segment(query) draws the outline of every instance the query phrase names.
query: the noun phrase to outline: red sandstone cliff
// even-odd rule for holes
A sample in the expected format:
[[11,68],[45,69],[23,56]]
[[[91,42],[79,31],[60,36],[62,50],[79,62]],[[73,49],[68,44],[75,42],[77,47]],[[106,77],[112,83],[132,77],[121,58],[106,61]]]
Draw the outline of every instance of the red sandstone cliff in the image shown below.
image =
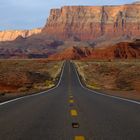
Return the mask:
[[43,28],[43,32],[45,32],[50,35],[58,37],[64,39],[66,39],[72,36],[78,38],[82,40],[90,40],[94,39],[103,35],[113,36],[128,35],[140,35],[140,6],[139,2],[134,4],[117,6],[67,6],[63,7],[60,9],[52,9],[51,11],[45,27]]
[[74,59],[72,60],[79,59],[80,59],[90,56],[92,52],[92,48],[84,47],[72,47],[68,48],[63,51],[62,51],[50,56],[49,59],[52,60],[67,60]]
[[88,58],[103,59],[140,59],[140,42],[122,42],[115,45],[106,47],[105,48],[95,49],[89,57],[88,55]]
[[[100,59],[125,58],[140,58],[140,52],[139,48],[140,44],[136,46],[129,43],[122,43],[115,45],[108,45],[108,39],[110,39],[111,44],[115,44],[122,41],[124,37],[125,38],[129,38],[131,40],[130,36],[140,36],[140,3],[134,3],[134,4],[118,6],[65,6],[60,9],[56,9],[52,10],[45,26],[42,30],[40,29],[20,31],[6,31],[0,32],[0,41],[6,41],[4,42],[0,42],[0,58],[26,57],[29,58],[47,57],[57,52],[60,52],[52,56],[49,58],[56,59],[71,59],[94,58]],[[96,48],[94,49],[91,47],[101,45],[101,41],[103,46],[109,46],[106,48],[98,49]],[[113,38],[117,39],[117,41],[113,42]],[[76,47],[67,48],[71,46],[80,46]],[[92,48],[87,48],[85,44]],[[64,48],[67,50],[61,52]],[[89,41],[83,41],[85,40],[91,40]],[[125,34],[126,36],[121,37]]]

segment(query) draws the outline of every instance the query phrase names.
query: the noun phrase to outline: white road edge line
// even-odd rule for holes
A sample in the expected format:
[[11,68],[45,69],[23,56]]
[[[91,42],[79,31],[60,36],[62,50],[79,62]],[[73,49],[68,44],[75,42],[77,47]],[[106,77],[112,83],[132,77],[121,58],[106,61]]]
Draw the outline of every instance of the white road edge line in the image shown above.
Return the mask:
[[76,72],[77,77],[80,84],[82,88],[83,88],[96,94],[97,94],[108,97],[120,100],[132,103],[140,105],[140,102],[129,99],[127,99],[115,96],[111,95],[104,94],[90,89],[84,86],[81,81],[77,70],[75,64],[72,62],[75,70]]
[[41,95],[39,94],[43,94],[47,92],[51,91],[55,89],[59,86],[62,79],[62,77],[63,75],[66,62],[66,60],[63,65],[63,67],[61,71],[61,75],[58,82],[56,86],[48,90],[41,92],[35,94],[29,95],[24,96],[10,100],[0,103],[0,106],[5,104],[19,100],[31,97]]

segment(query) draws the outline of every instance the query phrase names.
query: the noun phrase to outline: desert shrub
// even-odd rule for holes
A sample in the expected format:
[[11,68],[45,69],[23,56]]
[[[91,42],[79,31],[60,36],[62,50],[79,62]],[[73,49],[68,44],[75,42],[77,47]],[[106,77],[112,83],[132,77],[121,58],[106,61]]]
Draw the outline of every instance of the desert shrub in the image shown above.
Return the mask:
[[133,90],[133,86],[132,86],[131,82],[123,77],[120,77],[116,79],[116,84],[117,88],[121,89],[122,90]]
[[109,66],[105,65],[100,65],[98,68],[98,72],[101,73],[105,73],[103,74],[108,73],[111,71],[111,70]]
[[7,93],[3,92],[1,94],[0,92],[0,96],[3,96]]
[[49,81],[53,80],[53,79],[48,72],[42,72],[44,73],[36,72],[27,72],[27,76],[31,82],[37,83],[41,83],[46,81],[47,80],[51,80]]
[[45,82],[47,87],[53,87],[54,86],[54,82],[52,81],[46,80],[46,82]]

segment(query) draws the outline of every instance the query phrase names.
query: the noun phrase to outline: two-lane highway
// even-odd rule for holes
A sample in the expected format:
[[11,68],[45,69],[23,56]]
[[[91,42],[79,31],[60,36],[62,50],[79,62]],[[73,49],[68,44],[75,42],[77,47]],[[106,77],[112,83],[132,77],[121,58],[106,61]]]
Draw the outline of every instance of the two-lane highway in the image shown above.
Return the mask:
[[0,140],[140,140],[140,106],[139,104],[119,99],[101,95],[88,90],[82,87],[80,83],[73,64],[67,61],[65,65],[63,73],[58,86],[54,89],[45,93],[39,94],[35,96],[31,96],[0,105]]

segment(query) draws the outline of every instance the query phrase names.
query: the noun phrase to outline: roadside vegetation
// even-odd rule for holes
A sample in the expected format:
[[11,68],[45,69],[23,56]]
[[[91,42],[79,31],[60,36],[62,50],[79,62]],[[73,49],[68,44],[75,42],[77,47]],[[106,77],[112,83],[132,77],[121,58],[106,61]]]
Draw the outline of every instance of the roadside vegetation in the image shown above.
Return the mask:
[[85,83],[87,87],[96,90],[101,91],[108,94],[124,97],[137,100],[140,100],[140,60],[133,60],[125,61],[121,60],[116,61],[118,60],[114,61],[75,61],[76,66],[80,76],[81,77],[83,82]]
[[16,96],[20,96],[28,94],[30,94],[45,90],[51,88],[55,86],[59,78],[59,77],[63,63],[62,61],[51,61],[40,59],[37,60],[0,60],[0,101],[6,98],[10,98]]

